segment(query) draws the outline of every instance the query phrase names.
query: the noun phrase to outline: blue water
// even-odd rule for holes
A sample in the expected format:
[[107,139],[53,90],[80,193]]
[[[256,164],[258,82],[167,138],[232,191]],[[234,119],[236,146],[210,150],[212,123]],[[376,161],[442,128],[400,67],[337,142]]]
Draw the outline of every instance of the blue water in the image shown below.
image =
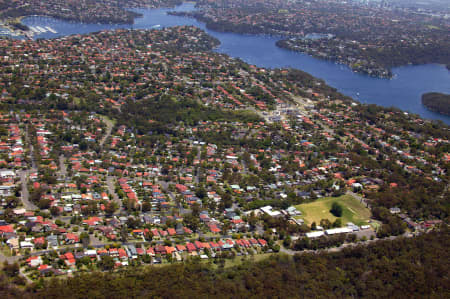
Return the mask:
[[340,92],[353,98],[363,103],[372,103],[388,107],[394,106],[406,111],[418,114],[424,118],[433,119],[439,119],[450,125],[450,117],[429,111],[421,103],[421,95],[426,92],[441,92],[450,94],[450,73],[444,66],[431,64],[416,66],[406,66],[393,69],[394,79],[379,79],[355,73],[345,66],[314,58],[305,54],[297,53],[276,47],[275,42],[280,38],[268,36],[248,35],[229,33],[222,33],[206,29],[204,24],[190,18],[166,15],[167,11],[185,11],[194,10],[194,4],[186,3],[173,9],[135,9],[144,16],[136,19],[134,25],[83,24],[58,20],[52,18],[35,16],[24,18],[23,23],[29,26],[48,26],[56,30],[57,34],[47,32],[36,36],[36,38],[50,38],[75,34],[79,34],[119,28],[160,28],[181,25],[193,25],[203,29],[209,34],[219,39],[221,44],[215,51],[227,54],[233,57],[238,57],[246,62],[260,67],[273,68],[290,67],[300,69],[326,81],[331,86],[337,88]]

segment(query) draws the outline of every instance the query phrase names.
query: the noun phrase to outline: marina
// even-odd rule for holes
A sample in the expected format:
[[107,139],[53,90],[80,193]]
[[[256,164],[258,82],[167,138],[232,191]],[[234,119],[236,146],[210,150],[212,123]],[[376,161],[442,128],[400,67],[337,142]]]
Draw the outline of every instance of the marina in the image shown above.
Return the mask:
[[59,33],[58,32],[52,28],[48,26],[46,26],[42,27],[37,25],[38,26],[29,26],[29,27],[32,32],[36,34],[40,34],[48,32],[55,34]]

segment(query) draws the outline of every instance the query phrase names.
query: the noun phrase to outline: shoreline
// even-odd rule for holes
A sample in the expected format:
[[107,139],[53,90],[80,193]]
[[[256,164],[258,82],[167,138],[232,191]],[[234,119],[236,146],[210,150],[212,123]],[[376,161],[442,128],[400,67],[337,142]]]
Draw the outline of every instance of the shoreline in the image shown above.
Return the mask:
[[[349,68],[352,72],[370,77],[380,79],[385,79],[390,80],[394,79],[395,75],[392,71],[394,68],[407,66],[409,65],[402,65],[394,67],[388,68],[386,68],[388,75],[384,76],[374,75],[368,71],[371,69],[363,70],[361,70],[354,68],[350,65],[347,63],[338,60],[331,57],[322,57],[318,55],[315,55],[306,51],[299,51],[287,46],[285,46],[281,43],[279,42],[283,40],[281,40],[276,43],[276,46],[282,49],[298,53],[304,54],[315,58],[321,60],[335,63],[336,64],[345,66]],[[434,64],[432,63],[426,63],[429,64]]]
[[[265,36],[274,37],[279,39],[275,44],[278,48],[310,56],[317,59],[334,63],[344,66],[348,67],[350,71],[365,76],[378,79],[384,79],[391,80],[395,78],[394,69],[411,66],[434,65],[441,65],[446,66],[450,72],[449,64],[433,62],[420,64],[410,64],[398,65],[387,68],[390,73],[386,76],[382,76],[374,75],[368,72],[361,71],[344,62],[332,59],[333,58],[320,57],[307,52],[299,51],[284,46],[278,43],[287,37],[282,35],[277,34],[259,33],[255,34],[249,33],[242,33],[231,31],[219,31],[209,27],[208,22],[202,21],[195,17],[188,14],[183,14],[179,15],[176,13],[168,12],[169,15],[182,16],[195,19],[200,22],[204,23],[207,29],[219,32],[226,33],[233,33],[242,35],[255,36]],[[84,23],[79,21],[63,19],[58,18],[46,15],[41,15],[37,14],[35,15],[20,16],[15,18],[18,22],[22,24],[23,19],[30,17],[44,17],[53,18],[58,20],[76,23]],[[183,5],[184,4],[196,4],[196,1],[183,1],[180,5],[169,7],[165,7],[168,9]],[[117,25],[126,25],[122,23],[85,23],[88,24],[94,24]],[[33,37],[36,35],[32,30],[28,30],[23,33],[27,33]],[[6,27],[6,23],[3,27],[7,28],[8,30],[13,31],[11,27]],[[156,8],[141,7],[141,9],[154,9]],[[126,9],[132,11],[129,7]]]
[[[215,52],[227,54],[232,57],[240,59],[254,65],[271,69],[278,68],[292,68],[305,71],[311,74],[315,77],[324,79],[329,84],[339,90],[359,103],[364,104],[376,104],[380,106],[389,107],[393,105],[398,108],[406,111],[409,107],[404,107],[403,102],[394,103],[392,104],[381,101],[377,101],[377,97],[372,92],[370,88],[368,88],[368,94],[362,89],[353,89],[345,84],[334,81],[328,82],[327,76],[316,73],[310,69],[302,67],[296,63],[289,63],[292,61],[288,61],[282,66],[276,66],[278,65],[270,66],[266,65],[264,61],[262,63],[253,61],[249,62],[245,54],[239,53],[230,53],[219,48]],[[377,85],[384,86],[387,84],[381,83],[377,83],[377,81],[393,82],[399,79],[397,75],[400,69],[412,67],[432,65],[440,65],[442,64],[435,63],[416,65],[406,65],[393,68],[392,70],[394,74],[393,78],[389,80],[380,79],[374,76],[370,76],[363,73],[355,72],[345,64],[338,65],[337,64],[330,61],[321,59],[307,54],[291,51],[297,55],[303,55],[307,57],[312,58],[316,61],[335,64],[340,68],[349,68],[344,71],[361,77],[364,82],[370,79],[375,79],[374,84]],[[436,113],[422,107],[413,111],[409,110],[410,113],[420,114],[422,118],[433,120],[442,120],[444,123],[449,124],[448,116]],[[276,42],[279,36],[264,34],[255,35],[259,37],[269,38]],[[47,39],[49,39],[72,34],[79,34],[76,32],[68,34],[63,34],[59,36],[53,36],[41,37]],[[216,32],[220,35],[222,32],[211,29],[207,29],[211,31],[209,34],[213,36],[218,36],[214,33]],[[249,34],[231,33],[240,36],[254,37],[254,34]],[[203,22],[197,26],[204,28],[205,23]],[[284,51],[290,51],[290,50],[273,46]],[[361,93],[361,96],[355,96],[356,92]],[[346,77],[355,78],[352,74]],[[102,30],[111,30],[111,28],[106,28]],[[152,28],[142,28],[149,30]],[[37,38],[33,35],[33,39]],[[65,22],[69,21],[61,20]]]

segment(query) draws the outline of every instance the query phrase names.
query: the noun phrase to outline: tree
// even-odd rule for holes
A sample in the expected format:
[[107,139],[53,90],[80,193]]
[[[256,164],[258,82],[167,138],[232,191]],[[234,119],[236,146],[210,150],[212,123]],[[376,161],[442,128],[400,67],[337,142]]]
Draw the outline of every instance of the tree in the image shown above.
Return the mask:
[[58,207],[56,206],[52,206],[50,209],[50,214],[51,212],[52,216],[58,216],[60,211]]
[[90,246],[89,245],[90,241],[90,237],[88,233],[84,232],[80,234],[80,240],[81,240],[84,247]]
[[279,245],[275,243],[272,247],[271,247],[274,252],[279,252],[280,250],[280,246]]
[[200,224],[200,221],[198,217],[194,217],[192,214],[188,214],[184,216],[183,220],[186,226],[193,230],[195,232],[198,228]]
[[38,189],[33,190],[30,195],[30,200],[36,203],[36,202],[40,202],[38,201],[40,200],[42,195],[44,194],[44,190],[42,188],[38,188]]
[[122,227],[120,233],[121,241],[123,242],[127,242],[128,236],[128,231],[125,225],[123,226]]
[[192,216],[194,217],[198,217],[200,213],[200,205],[198,203],[194,203],[192,206]]
[[3,265],[3,272],[10,277],[14,277],[18,275],[19,273],[19,267],[18,263],[9,264],[6,260]]
[[166,256],[165,256],[167,261],[170,263],[174,262],[173,261],[173,258],[171,254],[166,254]]
[[134,229],[138,228],[139,226],[140,228],[141,222],[139,218],[132,217],[128,217],[127,222],[127,227]]
[[76,264],[78,268],[82,267],[82,265],[89,266],[91,263],[91,258],[89,256],[85,256],[80,259],[78,259],[76,260]]
[[283,241],[283,246],[287,248],[288,247],[290,246],[291,242],[291,238],[289,235],[285,237]]
[[18,205],[20,201],[18,197],[16,196],[10,196],[6,198],[6,207],[13,208],[17,207],[17,205]]
[[333,224],[333,227],[340,227],[342,226],[342,222],[341,218],[337,218]]
[[308,249],[310,246],[310,239],[307,237],[303,237],[305,238],[300,238],[295,242],[294,247],[295,250],[301,250]]
[[336,217],[341,217],[343,212],[343,209],[341,205],[337,202],[333,202],[332,206],[330,210],[331,213]]
[[113,202],[110,202],[106,205],[105,210],[106,214],[109,215],[113,215],[118,208],[118,207],[117,203]]
[[115,264],[113,258],[107,255],[104,255],[98,263],[98,265],[101,269],[105,271],[109,271],[113,269]]
[[38,201],[37,206],[41,209],[48,209],[50,207],[51,201],[50,199],[46,198],[42,198]]
[[331,226],[331,222],[327,219],[321,219],[320,224],[320,226],[324,228],[325,229],[329,229]]
[[196,196],[200,198],[201,199],[205,198],[207,194],[205,189],[202,185],[201,187],[197,189],[196,194]]
[[147,212],[151,210],[152,208],[152,204],[150,202],[146,201],[144,201],[142,205],[142,210],[143,212]]

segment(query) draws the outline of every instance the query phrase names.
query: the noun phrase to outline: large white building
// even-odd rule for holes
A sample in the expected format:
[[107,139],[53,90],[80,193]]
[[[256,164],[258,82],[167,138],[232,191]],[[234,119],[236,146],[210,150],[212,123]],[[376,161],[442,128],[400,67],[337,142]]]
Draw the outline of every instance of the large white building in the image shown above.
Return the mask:
[[261,211],[270,216],[274,217],[278,217],[282,215],[280,211],[274,211],[272,207],[269,205],[267,206],[263,206],[265,207],[260,208]]

